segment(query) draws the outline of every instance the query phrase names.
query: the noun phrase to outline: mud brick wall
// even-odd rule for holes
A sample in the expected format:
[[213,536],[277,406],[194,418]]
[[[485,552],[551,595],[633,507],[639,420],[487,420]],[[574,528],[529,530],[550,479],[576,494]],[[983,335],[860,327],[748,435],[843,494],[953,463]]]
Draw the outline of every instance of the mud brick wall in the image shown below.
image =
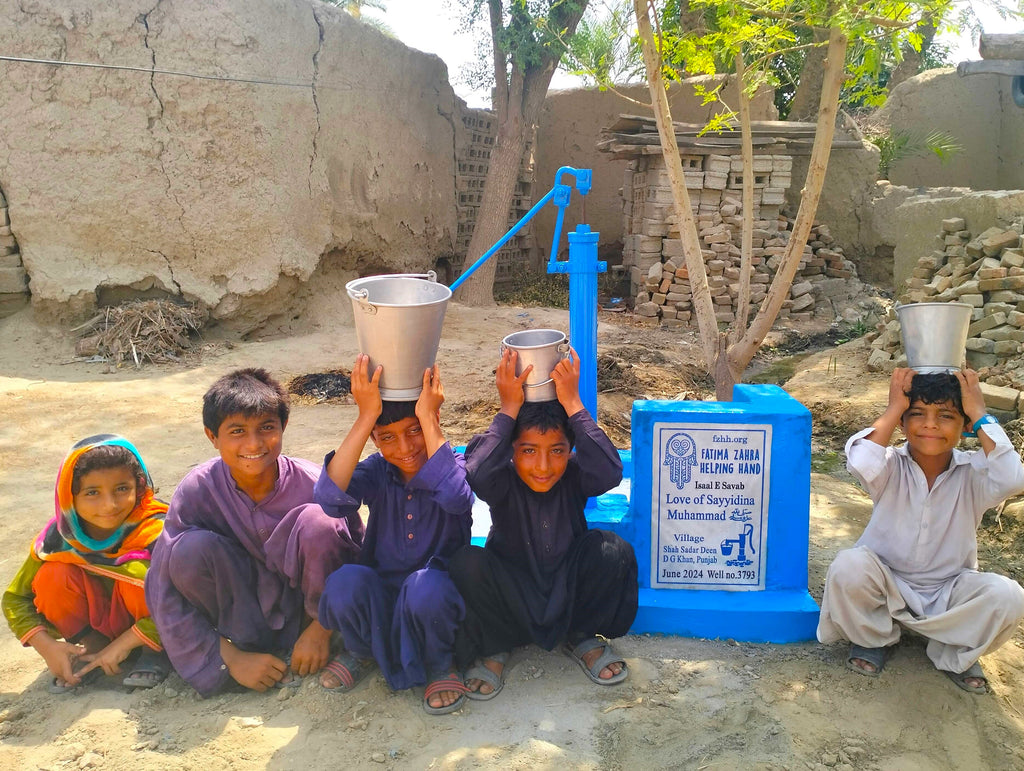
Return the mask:
[[0,318],[9,316],[28,303],[30,296],[28,285],[28,277],[24,268],[17,241],[11,230],[7,202],[2,190],[0,190]]

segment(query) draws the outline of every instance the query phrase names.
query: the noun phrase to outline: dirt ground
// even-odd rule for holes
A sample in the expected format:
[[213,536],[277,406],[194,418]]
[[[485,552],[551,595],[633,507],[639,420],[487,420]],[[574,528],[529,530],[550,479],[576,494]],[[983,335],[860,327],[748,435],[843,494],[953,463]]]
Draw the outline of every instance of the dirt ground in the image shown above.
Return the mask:
[[[1007,769],[1024,767],[1024,635],[984,659],[993,692],[982,698],[959,691],[928,663],[921,640],[905,640],[878,680],[858,676],[843,669],[844,645],[766,645],[671,637],[629,636],[616,642],[633,674],[620,688],[595,687],[563,656],[530,648],[515,652],[502,696],[441,718],[423,713],[420,692],[391,693],[378,675],[350,694],[328,694],[310,677],[299,688],[265,694],[233,693],[202,700],[176,676],[154,690],[129,692],[112,681],[61,697],[48,694],[41,658],[8,635],[0,637],[0,767],[14,769],[167,769],[352,768],[810,769],[829,768],[913,771],[929,769]],[[300,334],[243,342],[209,341],[200,359],[188,364],[119,369],[103,364],[74,362],[73,341],[36,324],[28,311],[0,322],[0,512],[0,581],[6,582],[20,565],[31,539],[52,512],[52,487],[58,463],[73,440],[98,432],[121,432],[139,445],[165,500],[188,469],[212,455],[199,421],[201,394],[215,378],[234,367],[261,365],[283,378],[350,365],[357,351],[350,317],[322,318],[318,327]],[[885,402],[886,378],[865,370],[866,349],[856,341],[787,364],[796,374],[785,387],[815,414],[810,537],[810,591],[818,600],[829,560],[857,538],[870,514],[870,503],[842,467],[842,438],[872,419]],[[705,395],[711,387],[694,363],[693,349],[681,337],[611,316],[599,329],[601,374],[600,418],[619,445],[627,446],[629,409],[633,398]],[[490,420],[494,407],[492,370],[500,338],[514,330],[540,326],[569,327],[565,311],[505,307],[482,310],[451,306],[439,354],[448,397],[442,418],[451,439],[461,443]],[[286,452],[316,460],[338,443],[356,414],[352,405],[297,403],[285,437]],[[983,526],[982,561],[1020,579],[1017,520],[1006,516]]]

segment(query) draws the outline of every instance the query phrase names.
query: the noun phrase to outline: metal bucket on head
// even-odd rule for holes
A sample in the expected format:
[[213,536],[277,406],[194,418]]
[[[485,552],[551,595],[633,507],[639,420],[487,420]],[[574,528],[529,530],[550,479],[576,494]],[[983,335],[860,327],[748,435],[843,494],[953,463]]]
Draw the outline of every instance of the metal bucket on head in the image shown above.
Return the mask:
[[900,323],[901,335],[907,359],[907,366],[921,374],[950,373],[960,369],[964,356],[973,307],[964,303],[934,303],[917,303],[897,306],[896,311]]
[[556,389],[550,375],[559,361],[570,356],[570,347],[566,335],[561,331],[550,329],[536,329],[517,332],[507,335],[502,341],[500,348],[502,355],[507,348],[517,352],[516,377],[531,363],[533,368],[525,383],[525,401],[532,402],[551,401],[557,399]]
[[448,300],[452,293],[448,287],[436,282],[436,274],[431,271],[426,274],[399,274],[368,276],[348,282],[345,287],[353,305],[354,320],[359,351],[370,357],[370,374],[378,364],[383,367],[380,383],[380,392],[383,399],[395,401],[415,401],[421,392],[424,371],[435,363]]

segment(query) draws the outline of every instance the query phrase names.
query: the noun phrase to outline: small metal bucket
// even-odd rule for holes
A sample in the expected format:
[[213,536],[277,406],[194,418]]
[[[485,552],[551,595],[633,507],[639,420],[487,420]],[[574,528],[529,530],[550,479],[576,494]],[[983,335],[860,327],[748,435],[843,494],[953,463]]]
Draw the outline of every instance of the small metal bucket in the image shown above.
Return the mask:
[[348,282],[345,287],[353,305],[354,319],[359,350],[370,357],[370,374],[378,364],[383,367],[380,383],[381,398],[396,401],[411,401],[417,399],[421,391],[424,371],[435,363],[448,300],[452,293],[448,287],[436,282],[436,274],[432,271],[425,274],[401,274],[370,276]]
[[908,366],[920,374],[949,373],[959,370],[965,355],[966,345],[973,307],[964,303],[937,303],[917,303],[897,306],[896,311],[900,324],[901,334]]
[[533,368],[525,383],[525,401],[530,402],[552,401],[557,399],[556,389],[550,375],[559,361],[570,356],[570,347],[566,335],[561,331],[550,329],[534,329],[509,334],[502,341],[500,348],[502,355],[507,348],[517,352],[516,375],[519,376],[528,365],[532,364]]

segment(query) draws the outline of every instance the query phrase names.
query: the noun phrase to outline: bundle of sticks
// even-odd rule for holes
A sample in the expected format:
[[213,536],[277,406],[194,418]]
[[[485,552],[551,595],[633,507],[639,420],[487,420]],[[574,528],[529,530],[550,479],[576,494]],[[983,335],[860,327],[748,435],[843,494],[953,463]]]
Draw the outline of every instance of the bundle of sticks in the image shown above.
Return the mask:
[[176,361],[193,346],[192,336],[198,332],[207,320],[207,310],[191,304],[182,304],[160,299],[132,301],[118,306],[110,306],[74,330],[83,335],[76,345],[76,355],[83,357],[98,356],[113,363],[132,362],[138,368],[144,363],[160,363]]

